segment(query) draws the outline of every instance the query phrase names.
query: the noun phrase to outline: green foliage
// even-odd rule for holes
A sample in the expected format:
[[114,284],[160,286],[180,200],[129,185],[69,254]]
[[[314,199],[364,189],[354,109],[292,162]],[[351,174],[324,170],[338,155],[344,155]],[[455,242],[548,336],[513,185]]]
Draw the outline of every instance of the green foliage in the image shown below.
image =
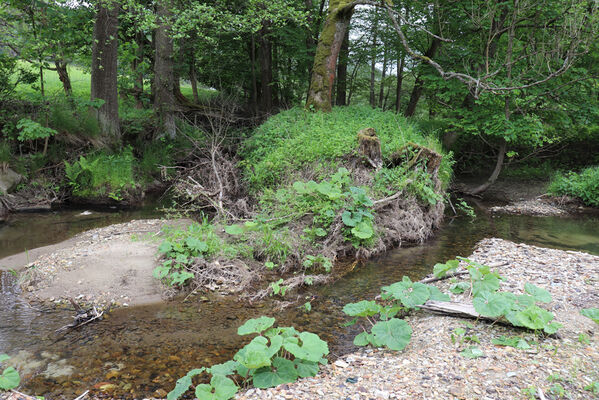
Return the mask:
[[79,160],[71,164],[65,161],[65,171],[67,182],[71,187],[74,196],[81,197],[90,197],[107,196],[116,200],[121,200],[126,191],[134,189],[136,185],[134,178],[134,172],[133,167],[136,161],[132,153],[131,148],[126,148],[120,153],[110,154],[104,151],[94,153],[88,156],[80,156]]
[[12,149],[10,143],[6,142],[0,142],[0,167],[4,165],[8,165],[10,162],[12,158]]
[[282,297],[284,297],[288,287],[284,285],[280,285],[284,282],[282,278],[275,282],[271,282],[269,286],[270,287],[272,291],[271,295],[279,295]]
[[550,393],[558,397],[559,398],[563,397],[566,395],[566,391],[563,386],[559,383],[555,383],[550,387],[549,392]]
[[513,347],[518,349],[525,350],[532,348],[527,341],[523,338],[518,336],[510,337],[501,336],[498,338],[492,339],[492,343],[499,346],[506,346]]
[[[12,367],[6,367],[0,375],[0,391],[10,390],[15,388],[19,386],[20,382],[20,377],[18,372]],[[0,354],[0,364],[5,361],[10,358],[5,354]]]
[[257,192],[290,183],[285,181],[295,173],[315,163],[322,165],[336,162],[346,155],[354,152],[357,148],[356,136],[358,131],[367,127],[374,127],[381,142],[382,158],[387,159],[396,151],[409,142],[416,143],[442,153],[441,146],[435,138],[423,136],[403,118],[392,112],[384,112],[361,106],[336,107],[331,113],[317,113],[307,112],[300,108],[296,108],[282,112],[269,119],[257,129],[253,136],[245,143],[243,151],[244,159],[243,165],[252,190]]
[[363,300],[359,302],[346,304],[343,309],[344,314],[355,318],[350,324],[354,323],[360,318],[364,318],[371,328],[370,332],[363,327],[364,331],[355,337],[354,344],[358,346],[365,346],[369,344],[379,347],[385,346],[390,349],[400,351],[408,345],[412,332],[411,327],[404,321],[398,318],[394,318],[398,313],[417,308],[429,299],[433,299],[441,301],[448,301],[449,297],[441,293],[436,287],[419,283],[413,283],[409,278],[404,276],[402,281],[381,288],[381,305],[375,301]]
[[597,395],[599,395],[599,382],[594,381],[584,387],[584,390],[589,391],[594,394]]
[[596,323],[599,324],[599,308],[587,308],[589,309],[584,309],[580,310],[580,314],[592,320]]
[[551,301],[551,296],[548,291],[527,282],[524,287],[527,294],[518,296],[509,292],[499,292],[501,276],[495,272],[491,271],[489,267],[465,258],[460,257],[456,260],[450,260],[443,264],[435,264],[434,269],[435,276],[442,277],[458,268],[460,260],[464,262],[470,277],[470,285],[465,285],[461,287],[455,286],[453,291],[458,292],[470,287],[473,305],[476,311],[482,315],[491,318],[506,319],[513,325],[538,331],[542,330],[547,334],[553,334],[562,326],[558,323],[552,321],[555,315],[539,307],[535,303],[540,302],[547,303]]
[[327,343],[320,339],[318,335],[308,332],[298,332],[294,327],[272,327],[276,319],[264,316],[255,319],[250,319],[237,329],[239,335],[247,335],[258,334],[245,346],[238,351],[230,361],[207,368],[194,369],[178,380],[176,386],[168,395],[167,400],[179,399],[192,385],[192,378],[203,373],[212,374],[210,384],[200,384],[195,387],[195,394],[198,399],[228,400],[233,397],[239,388],[235,382],[241,382],[245,387],[251,382],[254,387],[261,388],[275,387],[281,384],[293,382],[299,378],[315,376],[319,369],[319,365],[327,363],[325,357],[329,351]]
[[26,141],[49,138],[53,136],[57,133],[54,129],[42,126],[41,124],[28,118],[24,118],[18,121],[17,126],[20,132],[17,138],[20,141]]
[[573,172],[569,172],[565,174],[561,173],[557,173],[552,179],[547,190],[550,194],[558,196],[565,195],[578,198],[585,204],[590,206],[599,207],[599,167],[589,167],[579,173]]
[[473,359],[478,358],[484,356],[484,352],[479,348],[475,346],[469,346],[469,347],[465,349],[460,352],[461,355],[466,358]]
[[189,270],[195,258],[199,257],[208,258],[218,253],[223,246],[222,240],[216,235],[214,226],[204,219],[201,223],[193,223],[185,230],[178,228],[164,228],[165,238],[159,246],[158,251],[163,256],[164,260],[161,265],[154,269],[153,274],[155,278],[160,279],[172,286],[182,286],[188,283],[195,275]]

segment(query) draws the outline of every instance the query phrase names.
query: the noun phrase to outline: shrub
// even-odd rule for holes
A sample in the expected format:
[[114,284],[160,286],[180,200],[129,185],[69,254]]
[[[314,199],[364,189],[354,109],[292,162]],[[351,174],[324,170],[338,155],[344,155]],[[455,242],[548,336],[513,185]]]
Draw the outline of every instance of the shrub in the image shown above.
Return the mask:
[[[13,389],[19,386],[20,382],[20,377],[18,372],[12,367],[8,367],[4,369],[0,375],[0,391],[9,390]],[[0,364],[10,358],[5,354],[0,354]]]
[[135,184],[133,171],[133,167],[135,160],[131,148],[127,148],[120,153],[114,154],[109,154],[103,151],[87,156],[80,156],[79,160],[71,164],[65,161],[65,171],[68,184],[72,187],[73,195],[80,197],[98,197],[107,196],[116,200],[121,200],[125,191],[135,188]]
[[10,162],[12,157],[11,146],[8,142],[0,142],[0,169],[7,167]]
[[579,173],[574,172],[562,173],[557,173],[552,179],[547,190],[550,194],[559,196],[564,195],[570,196],[578,198],[585,204],[590,206],[599,207],[599,166],[584,169]]
[[[315,166],[317,174],[319,169],[321,174],[336,169],[341,158],[353,152],[357,146],[356,135],[359,130],[369,127],[374,127],[380,140],[383,158],[389,157],[407,143],[412,142],[442,153],[441,145],[435,137],[422,135],[404,118],[392,112],[385,112],[364,106],[334,108],[331,113],[313,113],[305,111],[301,108],[295,108],[273,116],[257,128],[253,136],[246,141],[242,150],[244,160],[243,165],[252,190],[257,192],[290,182],[284,182],[285,178],[313,163],[320,164]],[[448,181],[450,177],[447,173],[447,160],[444,160],[440,178]]]

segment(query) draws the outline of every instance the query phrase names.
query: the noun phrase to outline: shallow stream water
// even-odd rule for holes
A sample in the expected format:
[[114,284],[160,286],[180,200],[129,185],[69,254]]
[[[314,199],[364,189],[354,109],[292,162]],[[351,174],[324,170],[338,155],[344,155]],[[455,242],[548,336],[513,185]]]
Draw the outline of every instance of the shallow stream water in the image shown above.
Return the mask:
[[[23,391],[53,399],[73,398],[101,382],[109,382],[115,385],[112,395],[121,398],[141,398],[155,394],[158,389],[171,390],[177,379],[192,368],[227,361],[245,342],[235,332],[246,319],[262,315],[275,316],[279,325],[290,325],[317,333],[329,343],[333,358],[355,349],[352,342],[356,327],[345,328],[341,325],[347,320],[340,310],[346,303],[374,297],[382,286],[400,280],[404,274],[416,280],[431,272],[433,265],[458,255],[469,256],[478,240],[488,237],[497,237],[539,246],[583,251],[599,255],[599,216],[558,217],[495,216],[478,209],[479,217],[472,222],[466,218],[447,219],[435,238],[421,245],[394,250],[359,267],[333,284],[314,288],[300,295],[312,298],[312,311],[308,313],[295,306],[278,312],[272,300],[252,306],[227,298],[196,299],[115,310],[103,321],[86,326],[65,336],[55,335],[54,330],[71,322],[72,311],[34,309],[18,297],[13,275],[9,273],[0,274],[0,353],[8,353],[21,367],[24,380]],[[89,228],[141,217],[134,214],[113,214],[94,224],[90,221],[77,222],[81,211],[70,211],[40,218],[23,217],[22,228],[12,225],[10,235],[0,228],[1,254],[8,254],[20,250],[22,242],[10,238],[24,236],[40,227],[49,237],[67,236]],[[38,246],[49,243],[32,239],[27,245]],[[290,301],[299,295],[291,294]]]

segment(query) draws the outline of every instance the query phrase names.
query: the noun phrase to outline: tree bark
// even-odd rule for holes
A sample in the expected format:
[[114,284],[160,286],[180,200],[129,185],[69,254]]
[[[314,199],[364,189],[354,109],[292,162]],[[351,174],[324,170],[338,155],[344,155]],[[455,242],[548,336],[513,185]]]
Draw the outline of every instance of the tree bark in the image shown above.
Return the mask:
[[371,58],[370,79],[369,102],[372,108],[376,107],[375,89],[376,67],[376,58],[377,54],[376,50],[377,42],[377,22],[376,17],[372,27],[373,30],[372,35],[372,44],[371,52],[372,50]]
[[[414,115],[418,102],[423,92],[424,88],[424,84],[421,74],[416,79],[405,114],[406,118]],[[441,40],[437,38],[433,38],[430,46],[427,50],[424,55],[429,58],[434,58],[434,57],[440,46]]]
[[172,139],[176,136],[175,109],[174,80],[173,45],[172,39],[169,35],[168,29],[169,19],[171,15],[170,10],[170,0],[162,0],[157,3],[156,13],[158,20],[158,26],[155,31],[154,93],[154,108],[159,120],[159,137],[165,136]]
[[379,97],[378,104],[379,108],[383,108],[384,92],[384,81],[386,76],[387,64],[387,47],[385,47],[383,58],[382,74],[381,79],[379,91]]
[[322,31],[320,35],[315,55],[310,86],[308,96],[306,103],[306,108],[318,111],[331,111],[332,90],[335,77],[336,67],[337,61],[341,46],[350,22],[354,6],[350,0],[331,0],[329,4],[329,11]]
[[270,40],[267,36],[268,32],[268,22],[264,21],[261,29],[259,32],[259,56],[261,79],[261,108],[264,113],[271,113],[273,106],[273,91],[272,85],[273,81],[272,70],[272,48]]
[[340,49],[339,59],[337,67],[337,75],[336,98],[335,104],[341,106],[345,106],[347,102],[346,98],[347,88],[347,71],[349,52],[349,29],[347,29]]
[[401,101],[402,91],[403,79],[405,59],[405,54],[402,53],[401,59],[398,59],[397,66],[397,77],[396,96],[396,100],[395,109],[396,113],[401,113]]
[[253,114],[256,115],[258,114],[258,93],[256,71],[256,53],[255,38],[253,34],[251,36],[250,50],[251,68],[251,80],[252,86],[251,101]]
[[108,137],[113,144],[120,141],[120,133],[118,107],[117,74],[118,40],[118,22],[119,6],[116,1],[106,0],[98,4],[94,27],[93,35],[91,77],[91,100],[100,99],[105,102],[96,112],[102,134]]
[[56,71],[59,77],[59,80],[62,82],[64,91],[67,96],[72,96],[72,87],[70,78],[68,72],[67,67],[68,63],[64,61],[55,60],[55,65]]

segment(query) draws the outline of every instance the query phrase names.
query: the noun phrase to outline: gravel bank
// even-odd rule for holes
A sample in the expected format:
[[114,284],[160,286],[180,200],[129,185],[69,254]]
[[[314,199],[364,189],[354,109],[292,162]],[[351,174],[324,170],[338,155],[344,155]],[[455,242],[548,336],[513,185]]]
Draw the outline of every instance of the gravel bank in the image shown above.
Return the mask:
[[[501,289],[523,294],[524,282],[530,282],[546,289],[552,294],[553,301],[546,306],[556,315],[556,320],[564,325],[557,337],[540,338],[527,331],[478,321],[435,315],[420,311],[407,319],[413,329],[412,341],[403,352],[363,349],[343,357],[325,368],[318,376],[268,390],[253,389],[238,395],[237,399],[509,399],[541,398],[557,399],[558,384],[566,393],[564,398],[585,399],[599,398],[583,388],[593,382],[599,382],[599,325],[578,314],[580,308],[599,307],[599,257],[578,252],[555,250],[524,245],[498,239],[484,239],[470,258],[485,263],[507,262],[505,266],[495,268],[505,278]],[[496,346],[490,340],[502,335],[509,336],[517,335],[538,343],[527,350]],[[466,328],[465,336],[476,336],[482,343],[452,342],[451,335],[456,328]],[[484,352],[484,356],[476,359],[466,359],[458,352],[473,344]],[[528,398],[525,391],[532,387],[542,389],[543,395]],[[441,281],[436,283],[440,289],[447,292],[451,282]],[[452,300],[461,301],[463,295],[452,295]]]

